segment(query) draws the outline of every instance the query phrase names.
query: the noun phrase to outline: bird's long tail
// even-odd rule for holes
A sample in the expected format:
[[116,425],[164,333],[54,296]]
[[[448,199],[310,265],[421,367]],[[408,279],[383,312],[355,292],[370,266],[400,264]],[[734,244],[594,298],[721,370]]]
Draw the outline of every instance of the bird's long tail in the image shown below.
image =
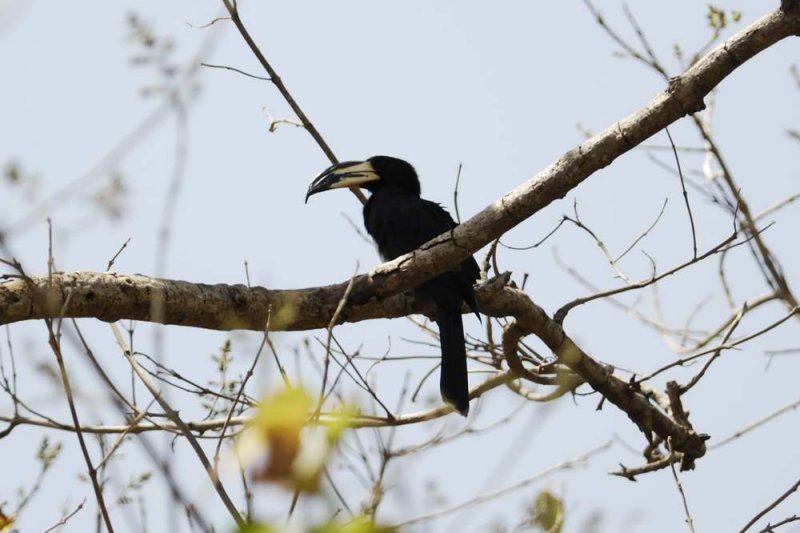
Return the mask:
[[436,320],[439,330],[442,356],[441,360],[440,391],[444,401],[451,405],[463,416],[467,416],[469,409],[469,396],[467,370],[467,362],[461,310],[443,309],[440,305]]

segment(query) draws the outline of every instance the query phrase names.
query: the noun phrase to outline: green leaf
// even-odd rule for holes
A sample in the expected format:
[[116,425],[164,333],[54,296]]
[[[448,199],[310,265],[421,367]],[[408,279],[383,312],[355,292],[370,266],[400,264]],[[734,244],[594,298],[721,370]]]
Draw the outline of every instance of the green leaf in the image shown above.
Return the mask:
[[530,523],[540,528],[547,533],[560,533],[563,526],[564,518],[564,508],[562,500],[549,491],[542,491],[537,496],[531,510]]
[[708,6],[707,18],[709,22],[709,26],[716,31],[719,31],[723,29],[727,26],[727,18],[726,14],[723,10],[711,5]]

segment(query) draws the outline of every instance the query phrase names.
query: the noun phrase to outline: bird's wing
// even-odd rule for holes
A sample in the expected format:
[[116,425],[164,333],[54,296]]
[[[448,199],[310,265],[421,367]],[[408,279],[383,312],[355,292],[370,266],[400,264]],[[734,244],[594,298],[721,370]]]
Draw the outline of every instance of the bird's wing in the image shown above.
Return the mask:
[[393,191],[380,191],[371,198],[365,211],[365,224],[369,233],[373,236],[380,249],[382,255],[389,259],[411,252],[426,242],[456,226],[452,218],[439,204],[422,199],[417,196]]
[[[461,298],[470,308],[474,312],[478,315],[478,309],[473,290],[473,286],[480,276],[480,269],[477,263],[473,257],[469,257],[450,271],[440,276],[441,282],[457,292]],[[448,224],[448,229],[455,228],[458,224],[454,221],[450,215],[440,204],[425,200],[421,200],[429,205],[429,210],[432,217],[436,217],[443,225]],[[447,230],[444,228],[439,234]]]
[[[394,193],[390,194],[377,193],[372,197],[365,214],[365,224],[378,245],[382,256],[390,260],[412,251],[435,237],[456,227],[456,223],[445,209],[437,203],[422,199],[415,195]],[[451,270],[424,284],[419,289],[441,305],[460,307],[462,301],[466,302],[472,310],[478,313],[472,288],[479,277],[480,270],[474,258],[470,257]]]

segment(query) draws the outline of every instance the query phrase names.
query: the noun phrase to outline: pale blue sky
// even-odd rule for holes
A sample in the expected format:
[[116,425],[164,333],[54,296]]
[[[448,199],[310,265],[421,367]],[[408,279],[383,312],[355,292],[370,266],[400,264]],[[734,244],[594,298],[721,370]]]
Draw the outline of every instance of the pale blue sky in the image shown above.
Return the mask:
[[[358,1],[241,2],[244,21],[293,94],[341,160],[380,154],[403,156],[419,170],[424,196],[453,209],[452,191],[459,162],[463,163],[459,200],[461,217],[470,216],[582,141],[578,125],[595,132],[637,110],[665,86],[660,78],[637,63],[612,56],[616,49],[580,2],[374,2]],[[173,114],[127,156],[30,214],[30,207],[82,175],[162,101],[156,95],[144,99],[139,90],[159,80],[150,67],[133,68],[128,60],[137,50],[127,38],[126,14],[133,12],[176,41],[176,60],[193,57],[211,30],[193,29],[221,13],[221,4],[210,1],[79,2],[0,0],[0,166],[14,159],[36,177],[35,188],[24,192],[0,182],[0,229],[13,227],[8,245],[31,273],[47,271],[46,215],[53,217],[56,261],[61,270],[100,270],[128,237],[132,241],[114,266],[118,271],[154,274],[157,237],[175,152],[176,124]],[[324,194],[303,205],[305,189],[327,161],[306,132],[288,125],[268,133],[266,117],[291,118],[289,108],[271,85],[229,71],[203,69],[199,93],[188,112],[189,157],[177,202],[165,277],[212,283],[244,283],[244,260],[254,283],[277,288],[303,287],[340,282],[379,263],[376,252],[351,229],[342,212],[361,225],[360,206],[347,192]],[[378,517],[390,523],[442,508],[442,503],[426,501],[425,486],[433,480],[451,505],[511,484],[616,437],[640,450],[644,440],[626,416],[611,406],[596,412],[597,396],[526,405],[513,421],[484,436],[472,436],[393,464],[388,475],[392,489]],[[800,61],[797,42],[783,42],[745,65],[720,86],[714,123],[717,138],[755,213],[797,191],[797,144],[784,131],[800,124],[800,94],[787,69]],[[665,269],[690,257],[691,244],[678,181],[637,150],[595,175],[568,196],[508,233],[505,243],[528,246],[546,234],[577,199],[582,219],[618,254],[652,222],[666,197],[669,201],[663,220],[621,264],[631,278],[647,277],[651,265],[642,248]],[[596,511],[605,515],[598,531],[672,532],[684,529],[680,499],[669,470],[643,477],[635,484],[606,474],[621,464],[638,465],[641,457],[618,443],[581,469],[563,473],[462,514],[426,523],[418,531],[483,531],[496,519],[512,527],[538,490],[549,487],[566,500],[568,532],[578,532]],[[796,412],[700,460],[696,471],[680,475],[699,532],[737,529],[798,477]],[[797,347],[797,324],[788,323],[768,336],[727,354],[685,399],[697,429],[720,439],[797,398],[797,357],[780,357],[765,371],[764,349]],[[619,284],[594,243],[573,227],[564,227],[554,240],[533,251],[500,253],[501,268],[529,274],[528,293],[549,312],[586,291],[555,262],[553,251],[601,288]],[[644,372],[666,364],[672,355],[656,333],[601,301],[572,312],[566,329],[589,353],[609,364]],[[92,488],[76,478],[84,467],[73,435],[54,434],[68,449],[20,524],[22,531],[39,531],[56,522],[63,506],[88,501],[66,530],[84,531],[94,523]],[[640,0],[629,2],[657,52],[675,75],[674,42],[693,52],[709,37],[704,4],[685,0],[661,5]],[[166,328],[165,356],[171,365],[204,383],[214,367],[208,358],[230,335],[242,366],[254,354],[260,335]],[[711,326],[726,316],[713,261],[664,282],[661,295],[667,321],[677,327],[706,295],[713,295],[696,325]],[[38,361],[50,361],[41,323],[11,326],[23,388],[36,406],[66,420],[62,395],[34,369]],[[341,326],[337,334],[348,349],[381,356],[390,338],[393,354],[437,354],[439,349],[406,342],[427,338],[405,320]],[[32,481],[39,429],[21,427],[0,443],[0,500],[14,501],[16,487]],[[175,459],[191,495],[222,526],[227,516],[189,449],[180,442]],[[775,248],[791,282],[800,265],[796,244],[797,208],[777,214],[765,239]],[[234,28],[223,22],[207,61],[263,74]],[[731,217],[692,194],[701,250],[728,237]],[[767,290],[743,247],[729,256],[737,303]],[[95,349],[117,379],[124,384],[128,373],[106,325],[85,321]],[[124,174],[123,217],[110,221],[90,200],[108,181],[109,171]],[[379,373],[378,387],[392,400],[408,370],[419,379],[428,364],[394,362]],[[492,424],[520,402],[498,389],[486,395],[477,428]],[[66,354],[87,400],[100,403],[103,393],[77,351]],[[149,481],[148,509],[151,532],[169,509],[159,479]],[[267,490],[257,496],[262,518],[283,516],[287,495]],[[151,467],[132,441],[121,464],[123,480]],[[398,431],[398,443],[422,442],[441,428],[442,421]],[[742,27],[775,6],[724,1],[718,7],[744,10]],[[617,2],[602,2],[601,10],[626,38],[634,39]],[[777,304],[744,321],[742,332],[751,332],[786,312]],[[699,145],[694,127],[685,120],[670,129],[678,145]],[[138,350],[152,351],[152,327],[138,325]],[[305,334],[278,335],[286,360]],[[364,489],[345,475],[343,485],[356,507]],[[688,173],[701,169],[701,157],[684,155],[681,162]],[[651,292],[643,293],[640,310],[652,317]],[[275,369],[266,362],[261,386],[272,383]],[[465,318],[470,334],[484,335],[475,318]],[[696,372],[696,366],[668,376],[685,381]],[[435,401],[438,395],[433,379],[422,396]],[[464,423],[454,414],[443,422],[452,430]],[[125,514],[115,509],[115,520],[126,530]],[[95,421],[90,404],[84,403],[85,420]],[[666,144],[662,133],[649,142]],[[670,152],[657,155],[672,165]],[[792,514],[789,504],[776,517]]]

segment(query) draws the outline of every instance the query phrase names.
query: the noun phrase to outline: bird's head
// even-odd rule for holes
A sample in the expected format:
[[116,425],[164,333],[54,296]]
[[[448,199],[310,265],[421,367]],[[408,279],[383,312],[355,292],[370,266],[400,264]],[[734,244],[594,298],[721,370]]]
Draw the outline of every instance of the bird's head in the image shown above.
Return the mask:
[[359,187],[374,192],[382,188],[395,187],[417,195],[421,192],[418,178],[415,170],[412,165],[403,160],[388,156],[374,156],[364,161],[349,161],[336,164],[328,168],[316,177],[310,185],[306,197],[306,202],[311,195],[328,190],[339,188]]

